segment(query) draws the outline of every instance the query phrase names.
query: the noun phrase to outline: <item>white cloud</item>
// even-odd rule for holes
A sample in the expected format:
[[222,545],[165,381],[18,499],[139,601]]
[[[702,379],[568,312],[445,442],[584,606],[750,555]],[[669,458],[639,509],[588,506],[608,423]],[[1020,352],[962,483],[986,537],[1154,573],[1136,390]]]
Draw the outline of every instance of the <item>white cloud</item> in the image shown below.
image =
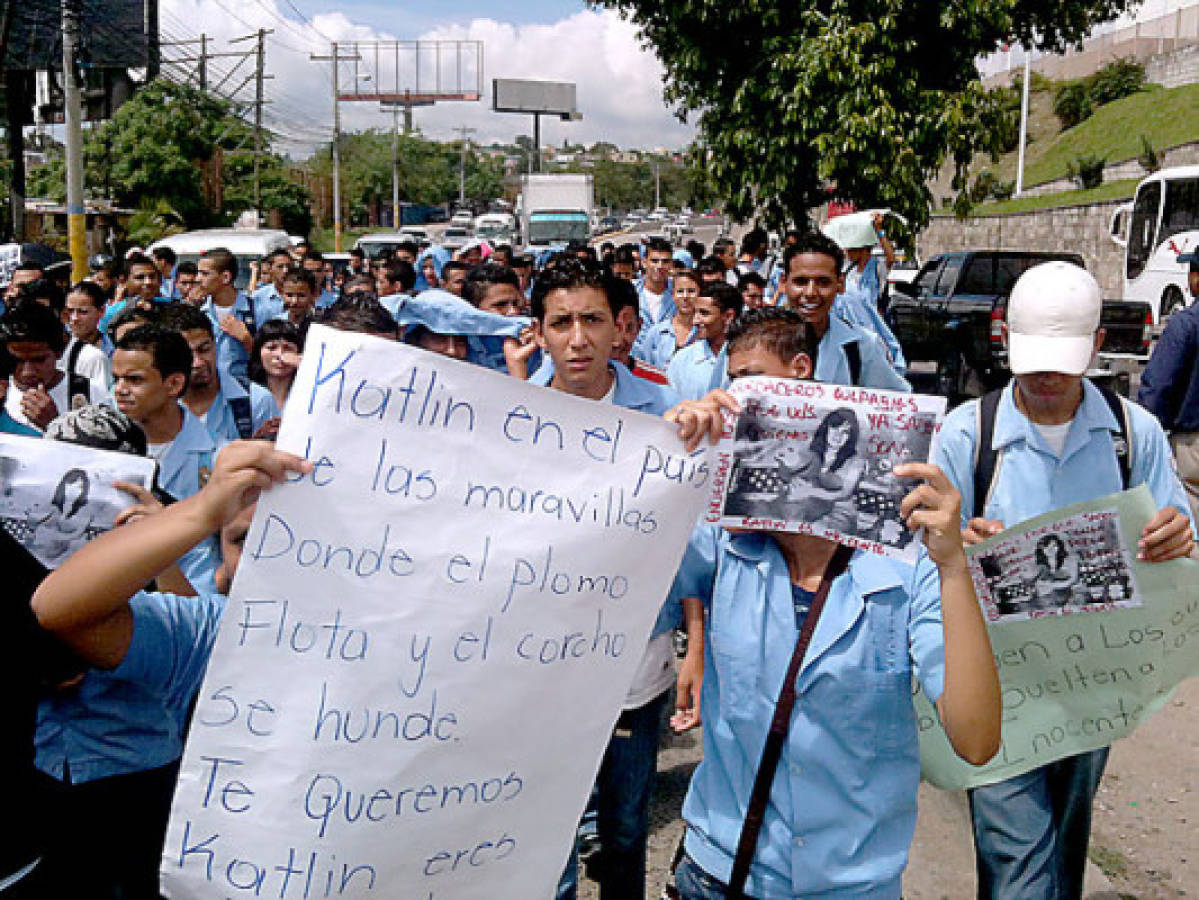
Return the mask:
[[[455,126],[473,127],[476,141],[511,140],[515,135],[532,133],[532,118],[490,111],[491,78],[506,77],[576,82],[581,122],[563,123],[555,117],[542,118],[542,138],[545,143],[610,141],[624,147],[683,146],[694,136],[693,128],[678,122],[662,100],[662,66],[651,52],[642,48],[633,25],[612,11],[588,9],[549,24],[512,25],[484,18],[432,30],[417,37],[428,40],[478,40],[484,43],[484,98],[479,102],[452,102],[415,110],[415,122],[428,137],[452,139]],[[163,39],[193,38],[207,32],[211,51],[229,51],[228,40],[262,27],[275,29],[267,43],[267,70],[275,77],[268,85],[268,122],[296,139],[288,148],[302,156],[319,140],[327,140],[332,120],[330,64],[309,61],[308,53],[328,54],[330,42],[391,40],[397,37],[354,22],[341,12],[318,14],[308,23],[286,19],[275,0],[162,0]],[[388,126],[391,118],[374,103],[342,103],[342,123],[345,130]],[[169,47],[165,55],[177,57],[194,50],[195,44],[186,49]],[[226,86],[238,85],[249,71],[249,62]],[[229,59],[215,60],[217,71],[231,67]],[[252,99],[252,83],[238,95]],[[341,70],[343,80],[351,77],[348,65]]]

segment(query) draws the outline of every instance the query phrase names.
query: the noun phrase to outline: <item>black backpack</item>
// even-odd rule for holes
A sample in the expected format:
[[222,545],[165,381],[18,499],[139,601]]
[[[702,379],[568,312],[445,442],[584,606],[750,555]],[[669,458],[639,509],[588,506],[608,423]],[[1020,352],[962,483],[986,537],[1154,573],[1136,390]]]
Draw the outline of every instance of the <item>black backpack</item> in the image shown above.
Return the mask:
[[[977,518],[983,517],[986,502],[993,488],[1000,456],[992,446],[997,408],[1004,389],[1000,388],[990,392],[979,399],[976,411],[977,432],[973,476],[974,506],[972,517]],[[1118,430],[1113,433],[1113,444],[1121,475],[1123,489],[1129,489],[1131,478],[1131,424],[1127,406],[1115,392],[1103,385],[1095,385],[1110,408],[1118,424]]]
[[68,410],[59,411],[62,413],[89,405],[92,401],[90,390],[90,379],[76,371],[79,357],[84,346],[83,342],[76,339],[68,355],[67,364],[68,392]]

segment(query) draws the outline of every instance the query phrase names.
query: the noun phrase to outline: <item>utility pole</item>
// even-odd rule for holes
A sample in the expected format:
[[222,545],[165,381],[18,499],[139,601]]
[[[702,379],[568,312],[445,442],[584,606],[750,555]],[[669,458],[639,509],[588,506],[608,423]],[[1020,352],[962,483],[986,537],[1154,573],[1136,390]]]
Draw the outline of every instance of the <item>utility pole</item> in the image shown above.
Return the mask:
[[654,179],[655,185],[655,196],[654,209],[658,209],[661,205],[660,198],[660,171],[659,162],[655,159],[653,166]]
[[207,62],[208,58],[207,49],[207,35],[202,33],[199,39],[200,43],[200,49],[198,61],[198,78],[199,90],[206,93],[208,89],[208,71]]
[[[399,196],[399,124],[400,108],[398,104],[392,104],[390,108],[393,116],[393,139],[392,143],[393,159],[392,197],[393,217],[393,227],[398,230],[402,224],[402,217]],[[410,107],[406,111],[406,115],[410,116]]]
[[72,261],[72,282],[80,281],[88,274],[83,179],[82,109],[77,54],[79,40],[80,0],[62,0],[61,13],[66,151],[68,233],[70,254]]
[[339,253],[342,249],[342,223],[340,189],[340,135],[341,137],[339,98],[339,60],[359,60],[357,53],[352,56],[339,56],[338,42],[331,42],[331,51],[329,55],[310,55],[312,61],[329,61],[332,65],[333,133],[332,151],[333,185],[334,250]]
[[262,149],[262,129],[264,94],[265,41],[267,30],[260,28],[257,33],[256,82],[255,105],[254,164],[253,172],[254,184],[254,200],[255,214],[261,217],[260,160]]
[[1029,107],[1031,47],[1024,47],[1025,57],[1022,83],[1021,114],[1019,134],[1019,145],[1016,180],[1014,191],[1014,196],[1020,196],[1023,190],[1024,163]]
[[465,206],[465,169],[466,153],[468,142],[468,135],[474,133],[477,129],[461,126],[454,129],[460,136],[461,143],[460,152],[459,195],[459,206]]

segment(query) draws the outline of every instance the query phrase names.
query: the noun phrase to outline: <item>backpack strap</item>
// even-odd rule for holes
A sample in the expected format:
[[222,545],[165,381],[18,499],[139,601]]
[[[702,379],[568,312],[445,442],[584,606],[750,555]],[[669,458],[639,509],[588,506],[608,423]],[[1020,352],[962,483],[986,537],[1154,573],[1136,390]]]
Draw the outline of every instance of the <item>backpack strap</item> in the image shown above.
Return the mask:
[[252,409],[250,396],[246,395],[227,399],[233,415],[238,433],[242,439],[250,439],[253,435]]
[[255,301],[253,295],[249,293],[244,294],[247,301],[247,308],[242,310],[239,314],[240,320],[244,323],[252,336],[256,333]]
[[861,381],[862,367],[861,349],[858,340],[853,341],[843,345],[844,350],[850,371],[851,386],[859,386]]
[[1118,424],[1118,430],[1112,434],[1113,445],[1120,471],[1123,489],[1127,490],[1131,483],[1132,455],[1131,426],[1129,411],[1127,405],[1118,394],[1105,385],[1095,384],[1111,410]]
[[[71,410],[90,404],[91,400],[89,379],[76,371],[80,354],[85,344],[81,341],[76,339],[68,355],[67,362],[68,392],[68,404]],[[64,410],[59,413],[68,412]]]
[[1004,389],[997,389],[986,394],[977,401],[976,412],[976,438],[974,452],[973,483],[973,518],[983,517],[986,503],[994,481],[999,455],[993,447],[993,439],[997,409]]

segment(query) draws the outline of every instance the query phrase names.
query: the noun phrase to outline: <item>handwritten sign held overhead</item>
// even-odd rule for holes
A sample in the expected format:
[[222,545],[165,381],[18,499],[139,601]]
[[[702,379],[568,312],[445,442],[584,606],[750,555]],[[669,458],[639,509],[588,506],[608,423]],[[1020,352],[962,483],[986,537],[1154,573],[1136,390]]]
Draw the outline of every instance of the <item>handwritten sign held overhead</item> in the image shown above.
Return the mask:
[[706,520],[732,528],[811,534],[885,555],[914,559],[918,541],[900,517],[900,503],[914,483],[900,481],[891,470],[902,462],[926,462],[944,413],[946,399],[789,379],[753,377],[736,380],[729,390],[741,404],[741,414],[726,417],[726,427],[718,448]]
[[381,339],[314,327],[286,411],[278,444],[313,461],[312,473],[264,496],[257,511],[191,728],[163,857],[162,882],[170,897],[258,895],[280,897],[549,898],[562,871],[590,785],[709,485],[706,451],[688,455],[665,422],[599,402],[582,401]]

